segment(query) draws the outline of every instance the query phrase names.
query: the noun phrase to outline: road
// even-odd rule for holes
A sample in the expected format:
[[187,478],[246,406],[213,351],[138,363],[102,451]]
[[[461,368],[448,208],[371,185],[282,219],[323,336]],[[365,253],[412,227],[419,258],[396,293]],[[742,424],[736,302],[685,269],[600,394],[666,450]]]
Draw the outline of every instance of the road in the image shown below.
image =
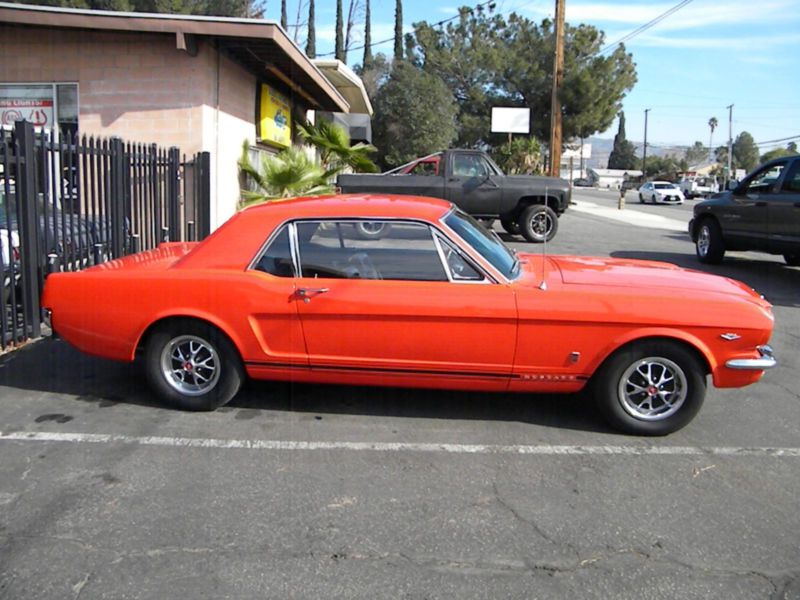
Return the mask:
[[[800,413],[796,373],[800,370],[800,269],[784,267],[778,257],[734,252],[721,266],[702,269],[744,280],[773,301],[778,325],[772,342],[781,364],[758,384],[741,390],[710,390],[703,410],[688,427],[665,438],[647,439],[620,435],[606,428],[587,396],[520,396],[345,387],[251,383],[232,404],[211,414],[188,414],[156,406],[137,368],[83,356],[59,341],[44,340],[0,359],[0,598],[410,598],[721,598],[800,598]],[[631,192],[625,210],[617,210],[615,193],[579,190],[555,240],[545,248],[513,240],[520,250],[656,259],[699,269],[685,229],[693,202],[683,206],[641,206]]]

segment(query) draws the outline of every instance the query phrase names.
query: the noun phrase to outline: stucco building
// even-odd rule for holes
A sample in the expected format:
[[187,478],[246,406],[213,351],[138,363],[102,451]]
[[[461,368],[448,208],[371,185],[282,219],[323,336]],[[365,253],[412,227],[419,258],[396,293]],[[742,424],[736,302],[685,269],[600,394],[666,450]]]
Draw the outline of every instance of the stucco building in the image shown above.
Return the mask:
[[372,112],[365,94],[351,94],[350,102],[274,21],[95,11],[0,3],[0,118],[5,126],[23,118],[62,134],[67,131],[177,147],[184,153],[211,152],[211,224],[216,227],[234,212],[239,195],[237,162],[244,140],[262,151],[273,152],[291,144],[295,138],[295,123],[311,110],[335,113]]

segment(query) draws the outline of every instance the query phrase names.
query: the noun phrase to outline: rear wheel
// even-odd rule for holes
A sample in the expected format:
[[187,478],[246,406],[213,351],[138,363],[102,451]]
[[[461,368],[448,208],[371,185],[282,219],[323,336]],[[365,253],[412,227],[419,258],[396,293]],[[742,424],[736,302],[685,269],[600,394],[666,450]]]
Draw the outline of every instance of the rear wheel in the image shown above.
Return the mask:
[[182,410],[212,410],[227,403],[236,395],[244,379],[244,370],[237,350],[224,334],[210,324],[189,320],[172,321],[156,329],[149,337],[146,344],[144,362],[146,376],[152,390],[164,401]]
[[800,254],[784,254],[784,260],[788,266],[800,266]]
[[526,208],[522,213],[519,225],[522,234],[525,239],[530,242],[539,243],[552,240],[555,236],[558,228],[558,218],[555,212],[550,207],[543,205],[533,205]]
[[369,240],[380,239],[387,235],[391,227],[391,223],[381,222],[360,221],[354,224],[355,230],[359,238]]
[[706,391],[705,369],[696,355],[684,346],[669,340],[652,340],[631,344],[612,355],[602,366],[594,377],[593,384],[596,402],[604,417],[612,427],[636,435],[664,435],[682,428],[693,419],[702,406]]
[[719,224],[714,219],[706,218],[700,223],[697,234],[696,245],[696,254],[700,262],[708,264],[719,264],[724,257],[725,249]]
[[501,218],[500,221],[501,225],[506,232],[512,235],[520,235],[520,226],[516,220],[512,219]]

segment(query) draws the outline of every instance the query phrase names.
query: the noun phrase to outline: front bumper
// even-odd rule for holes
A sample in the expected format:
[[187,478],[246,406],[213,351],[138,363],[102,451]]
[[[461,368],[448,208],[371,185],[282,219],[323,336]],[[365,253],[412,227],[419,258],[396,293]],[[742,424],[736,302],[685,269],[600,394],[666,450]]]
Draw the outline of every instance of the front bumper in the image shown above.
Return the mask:
[[766,344],[757,348],[760,358],[752,359],[733,359],[726,362],[726,367],[736,370],[755,370],[760,371],[775,367],[778,361],[774,358],[772,348]]

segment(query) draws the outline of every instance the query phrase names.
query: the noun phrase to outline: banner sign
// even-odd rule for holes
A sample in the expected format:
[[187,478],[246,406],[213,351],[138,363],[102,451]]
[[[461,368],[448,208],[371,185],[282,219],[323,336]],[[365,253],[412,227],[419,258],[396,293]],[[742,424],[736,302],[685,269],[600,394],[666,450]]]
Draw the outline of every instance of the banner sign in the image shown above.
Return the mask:
[[0,97],[0,122],[3,125],[13,125],[15,121],[24,120],[30,121],[35,127],[52,127],[54,122],[54,103],[52,99],[17,99]]
[[259,91],[259,113],[257,137],[260,141],[277,147],[286,148],[291,146],[291,109],[289,101],[286,97],[265,84],[261,84]]
[[491,132],[496,133],[517,133],[528,134],[530,131],[530,108],[492,107],[491,118]]

